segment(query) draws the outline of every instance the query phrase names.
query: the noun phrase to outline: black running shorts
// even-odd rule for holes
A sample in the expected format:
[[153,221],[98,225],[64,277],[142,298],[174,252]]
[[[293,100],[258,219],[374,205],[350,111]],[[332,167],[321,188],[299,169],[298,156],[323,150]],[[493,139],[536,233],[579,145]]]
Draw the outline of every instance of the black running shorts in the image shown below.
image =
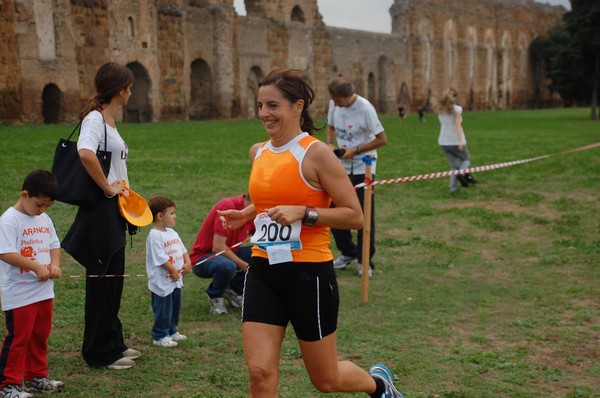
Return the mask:
[[339,292],[335,273],[332,261],[320,263],[310,263],[292,262],[269,265],[268,260],[263,258],[253,257],[247,272],[244,290],[242,317],[242,322],[255,322],[287,327],[288,323],[292,324],[297,338],[304,341],[317,341],[336,331],[339,306]]

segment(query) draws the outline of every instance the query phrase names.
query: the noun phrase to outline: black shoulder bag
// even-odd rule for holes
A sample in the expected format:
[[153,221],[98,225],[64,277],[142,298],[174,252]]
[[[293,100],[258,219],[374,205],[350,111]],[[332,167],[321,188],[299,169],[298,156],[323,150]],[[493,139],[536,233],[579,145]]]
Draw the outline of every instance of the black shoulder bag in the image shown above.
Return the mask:
[[[57,180],[60,192],[57,200],[65,203],[79,206],[92,207],[96,204],[100,196],[103,192],[90,176],[84,167],[79,157],[76,141],[70,141],[76,130],[78,138],[82,122],[80,121],[66,140],[61,138],[58,143],[56,149],[52,168],[52,172]],[[98,149],[96,153],[105,176],[107,176],[110,170],[111,158],[111,152],[107,152],[107,138],[106,123],[104,123],[104,150]]]

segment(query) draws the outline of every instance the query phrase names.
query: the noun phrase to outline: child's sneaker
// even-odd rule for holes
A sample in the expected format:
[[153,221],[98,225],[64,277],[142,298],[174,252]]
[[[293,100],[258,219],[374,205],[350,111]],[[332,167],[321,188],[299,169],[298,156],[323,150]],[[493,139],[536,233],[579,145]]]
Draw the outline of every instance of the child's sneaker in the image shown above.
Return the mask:
[[180,332],[176,332],[170,336],[172,340],[176,342],[181,341],[183,341],[187,339],[187,336],[179,333]]
[[167,336],[159,340],[153,340],[153,344],[157,346],[168,348],[176,347],[178,344],[177,342],[173,340],[170,336]]
[[35,379],[24,382],[24,390],[29,393],[51,392],[55,392],[63,390],[64,384],[62,381],[54,380],[47,377],[36,377]]
[[0,398],[29,398],[33,397],[33,395],[27,392],[23,391],[21,387],[17,385],[7,385],[0,390]]

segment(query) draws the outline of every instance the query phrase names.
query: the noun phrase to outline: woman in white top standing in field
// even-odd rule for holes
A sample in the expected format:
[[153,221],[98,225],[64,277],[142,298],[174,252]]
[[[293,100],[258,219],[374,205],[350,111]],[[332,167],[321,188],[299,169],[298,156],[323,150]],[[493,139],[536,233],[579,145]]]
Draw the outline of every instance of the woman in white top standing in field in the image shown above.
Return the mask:
[[[109,61],[101,66],[95,76],[96,95],[89,100],[80,114],[82,125],[77,145],[79,156],[86,171],[104,193],[94,206],[81,206],[71,227],[61,244],[65,251],[86,268],[86,275],[123,275],[125,270],[126,221],[120,214],[118,203],[118,194],[125,192],[124,183],[128,186],[127,162],[128,147],[116,128],[115,117],[129,99],[134,78],[132,72],[125,66]],[[110,369],[130,369],[141,353],[128,347],[124,341],[122,326],[119,316],[124,281],[122,277],[108,278],[86,278],[85,315],[85,327],[83,336],[82,353],[84,360],[92,367],[106,367]],[[109,174],[105,176],[96,154],[97,149],[106,147],[112,153]]]
[[[438,143],[451,165],[453,170],[460,170],[468,168],[470,164],[470,157],[466,146],[467,142],[462,125],[462,107],[456,104],[457,92],[454,88],[449,88],[443,95],[441,99],[435,104],[434,108],[438,115],[441,127],[438,139]],[[450,192],[458,192],[458,180],[464,188],[470,183],[475,185],[476,181],[469,173],[450,176],[450,181],[449,186]]]

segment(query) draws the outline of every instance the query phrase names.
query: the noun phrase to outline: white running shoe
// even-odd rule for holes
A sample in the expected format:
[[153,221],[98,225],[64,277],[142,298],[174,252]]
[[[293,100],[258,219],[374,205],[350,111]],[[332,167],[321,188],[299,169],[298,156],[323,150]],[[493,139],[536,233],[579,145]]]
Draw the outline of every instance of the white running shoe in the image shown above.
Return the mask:
[[358,263],[358,259],[356,257],[341,255],[333,261],[334,270],[335,269],[343,269],[347,267],[349,265]]
[[223,298],[227,299],[231,304],[232,306],[236,308],[240,308],[242,306],[243,300],[242,296],[238,294],[230,288],[227,288],[223,294]]
[[211,307],[211,313],[214,314],[218,315],[227,314],[228,312],[226,308],[224,303],[224,299],[222,297],[212,298],[211,298],[207,296],[209,298],[209,302]]
[[[362,264],[360,263],[358,263],[357,272],[358,276],[361,277],[362,277]],[[369,266],[368,274],[369,278],[372,277],[373,271],[374,270],[370,267]]]
[[176,342],[181,341],[183,341],[187,339],[187,336],[179,333],[180,332],[176,332],[170,336],[172,340]]
[[31,393],[41,393],[56,392],[61,391],[64,387],[64,383],[58,380],[54,380],[47,377],[37,377],[32,380],[24,381],[24,391]]
[[34,396],[34,395],[27,392],[23,390],[20,386],[12,384],[13,385],[8,385],[4,387],[0,390],[0,398],[30,398]]
[[167,336],[159,340],[153,340],[153,344],[157,346],[168,348],[176,347],[179,344],[170,337],[172,336]]

